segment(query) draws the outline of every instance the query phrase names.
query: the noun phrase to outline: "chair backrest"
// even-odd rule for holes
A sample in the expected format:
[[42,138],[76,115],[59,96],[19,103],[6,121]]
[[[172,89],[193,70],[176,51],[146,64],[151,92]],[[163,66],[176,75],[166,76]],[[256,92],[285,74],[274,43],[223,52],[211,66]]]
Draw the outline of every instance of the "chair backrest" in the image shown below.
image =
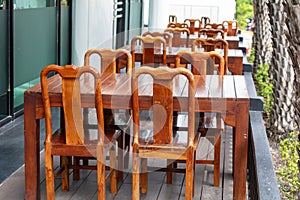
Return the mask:
[[169,15],[169,23],[173,22],[176,23],[177,23],[177,19],[176,15]]
[[238,32],[238,21],[234,20],[225,20],[221,23],[223,24],[225,28],[225,32],[227,36],[237,36]]
[[224,39],[224,31],[219,29],[200,29],[198,33],[198,37],[207,38],[220,38]]
[[195,51],[200,47],[204,49],[204,51],[208,52],[210,51],[214,51],[217,49],[223,49],[223,54],[225,65],[225,73],[227,72],[228,64],[228,43],[226,40],[222,39],[204,38],[196,38],[193,42],[192,47],[192,51]]
[[202,29],[205,25],[206,24],[210,23],[210,18],[205,16],[202,16],[201,19],[201,27]]
[[204,28],[207,29],[219,29],[223,31],[225,31],[225,28],[223,24],[213,23],[208,23],[204,25]]
[[201,26],[201,21],[198,19],[185,19],[184,22],[185,23],[189,25],[190,34],[195,34],[193,33],[198,32]]
[[169,23],[167,27],[170,28],[177,28],[175,27],[182,28],[189,28],[189,25],[186,23],[181,23],[175,22],[177,23],[172,22],[170,23]]
[[[97,113],[98,129],[98,141],[104,141],[104,127],[103,110],[101,90],[101,83],[100,76],[99,72],[95,69],[88,66],[78,67],[71,65],[67,65],[64,67],[56,65],[50,65],[41,70],[40,77],[42,92],[45,115],[46,127],[46,142],[51,142],[53,133],[52,126],[51,108],[48,88],[47,75],[51,72],[55,72],[61,77],[62,105],[64,121],[65,137],[65,143],[72,145],[80,145],[85,144],[85,138],[82,111],[83,106],[81,101],[82,91],[83,89],[85,93],[94,94],[95,96],[95,105]],[[80,84],[82,78],[81,74],[90,73],[94,77],[94,81],[91,85],[89,82],[88,86],[84,84]]]
[[172,34],[173,38],[172,45],[174,47],[189,47],[190,33],[189,29],[187,28],[181,28],[175,27],[177,28],[168,28],[164,30],[164,32],[168,32]]
[[144,32],[142,35],[143,37],[145,36],[149,36],[147,35],[154,37],[163,37],[166,41],[168,45],[168,47],[172,47],[172,41],[173,37],[172,34],[171,34],[167,32],[154,32],[146,31],[148,32]]
[[101,70],[101,74],[108,73],[120,73],[121,69],[125,68],[127,73],[131,74],[132,72],[132,58],[131,53],[124,49],[111,50],[113,49],[104,48],[106,49],[91,49],[86,52],[84,58],[84,65],[86,66],[90,66],[90,62],[91,56],[95,54],[100,56],[101,57],[99,70]]
[[[141,36],[135,36],[131,41],[131,52],[132,56],[133,68],[135,65],[135,59],[136,55],[135,54],[137,43],[140,42],[140,44],[139,44],[142,49],[143,58],[142,59],[142,65],[148,65],[154,67],[155,65],[155,52],[159,51],[161,54],[161,51],[162,51],[163,59],[160,63],[163,63],[161,64],[166,65],[166,40],[161,37]],[[158,46],[160,47],[158,50],[157,47]],[[162,47],[162,49],[161,49],[161,45]]]
[[214,51],[206,52],[201,52],[197,51],[193,52],[187,51],[179,51],[176,56],[176,60],[175,64],[176,68],[184,66],[186,67],[189,65],[182,65],[181,62],[191,64],[191,72],[195,75],[201,75],[214,74],[215,66],[217,61],[219,63],[217,66],[217,71],[219,75],[224,75],[224,70],[225,72],[224,65],[224,58],[218,53]]
[[[183,68],[174,68],[174,69],[167,67],[152,68],[150,67],[141,67],[136,70],[133,75],[132,82],[132,97],[134,129],[134,145],[139,143],[140,133],[140,123],[139,116],[140,112],[139,99],[139,91],[138,77],[143,74],[148,74],[152,76],[153,80],[147,82],[147,87],[149,94],[153,93],[153,97],[151,109],[153,113],[153,141],[148,141],[154,144],[168,144],[173,142],[173,129],[172,131],[173,123],[172,124],[173,117],[173,83],[177,79],[184,78],[176,75],[183,75],[186,77],[189,84],[188,87],[188,107],[189,125],[189,129],[188,144],[193,144],[194,134],[194,127],[195,122],[194,111],[195,101],[194,97],[195,93],[195,88],[194,77],[192,73],[188,70]],[[143,89],[143,94],[145,91]]]

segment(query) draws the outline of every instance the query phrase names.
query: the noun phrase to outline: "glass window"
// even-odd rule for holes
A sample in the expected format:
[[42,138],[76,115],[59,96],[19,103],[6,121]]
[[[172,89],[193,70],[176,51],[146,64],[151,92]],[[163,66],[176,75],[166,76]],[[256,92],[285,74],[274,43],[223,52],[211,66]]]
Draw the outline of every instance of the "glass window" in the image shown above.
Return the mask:
[[[38,8],[51,7],[55,7],[56,3],[56,0],[14,0],[14,8],[17,9],[21,9]],[[60,1],[62,6],[66,6],[69,5],[69,0],[58,0]],[[1,1],[7,1],[5,0],[0,0],[0,4],[1,6]]]

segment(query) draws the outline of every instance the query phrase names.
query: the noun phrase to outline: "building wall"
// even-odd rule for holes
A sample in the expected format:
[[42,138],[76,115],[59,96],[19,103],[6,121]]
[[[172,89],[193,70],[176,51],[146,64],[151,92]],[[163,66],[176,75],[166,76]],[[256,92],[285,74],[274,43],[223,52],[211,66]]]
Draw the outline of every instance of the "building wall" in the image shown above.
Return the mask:
[[72,62],[76,65],[83,65],[84,55],[87,49],[94,48],[112,48],[113,42],[112,43],[113,35],[113,1],[101,0],[76,0],[72,2],[74,2],[73,19],[74,19],[73,26],[73,35],[74,33],[73,42],[73,49]]

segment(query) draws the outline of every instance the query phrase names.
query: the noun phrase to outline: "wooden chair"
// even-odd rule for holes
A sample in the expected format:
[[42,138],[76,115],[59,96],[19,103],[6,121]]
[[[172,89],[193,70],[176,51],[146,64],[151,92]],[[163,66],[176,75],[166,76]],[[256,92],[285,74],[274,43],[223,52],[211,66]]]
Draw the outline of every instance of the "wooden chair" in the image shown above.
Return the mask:
[[132,72],[132,58],[131,53],[124,49],[111,50],[113,49],[106,48],[104,49],[91,49],[86,52],[84,56],[84,65],[86,65],[90,66],[90,64],[91,56],[96,54],[97,55],[101,57],[100,62],[98,67],[102,75],[105,74],[116,73],[120,73],[122,69],[126,69],[125,70],[126,73],[131,74]]
[[[174,169],[178,172],[180,171],[186,174],[186,187],[185,196],[187,200],[191,200],[193,196],[194,182],[195,152],[198,147],[201,133],[195,131],[195,113],[194,111],[195,101],[194,97],[195,93],[195,88],[194,77],[189,70],[182,68],[173,69],[166,67],[153,68],[147,67],[141,67],[134,72],[132,80],[132,96],[134,131],[133,145],[132,176],[132,192],[133,194],[132,199],[139,200],[140,182],[140,176],[141,178],[141,193],[147,193],[147,158],[155,158],[173,160],[184,160],[186,163],[186,169]],[[185,76],[188,82],[188,111],[189,115],[188,124],[188,131],[178,132],[173,133],[172,127],[173,99],[173,92],[172,87],[174,79],[177,78],[179,74]],[[153,92],[153,103],[152,107],[153,117],[153,122],[151,130],[148,131],[141,128],[140,123],[140,118],[139,91],[138,77],[147,74],[153,76],[153,82],[150,83],[149,92]],[[167,168],[162,168],[161,171],[168,171],[167,176],[167,182],[171,180],[172,164],[169,164]],[[140,172],[140,158],[141,160],[141,175]]]
[[237,36],[238,32],[238,21],[234,20],[225,20],[221,23],[224,25],[226,35],[229,36]]
[[166,32],[171,33],[173,37],[172,46],[175,47],[189,47],[190,33],[189,29],[187,28],[181,28],[175,27],[177,28],[168,28],[163,31]]
[[173,22],[176,23],[177,23],[177,16],[175,15],[169,15],[169,23]]
[[170,28],[189,28],[189,25],[186,23],[181,23],[175,22],[177,23],[172,22],[168,24],[167,27]]
[[143,37],[147,36],[156,37],[161,37],[165,39],[167,43],[169,48],[173,47],[172,46],[172,41],[173,37],[170,33],[164,32],[154,32],[146,31],[148,32],[144,32],[142,35]]
[[[117,109],[113,110],[109,109],[104,109],[105,119],[105,131],[110,132],[121,131],[123,137],[119,137],[118,144],[118,181],[122,181],[124,168],[127,168],[129,160],[129,156],[128,153],[130,145],[130,121],[131,119],[129,111],[121,111]],[[91,66],[90,61],[93,55],[96,55],[100,57],[100,62],[97,66],[101,72],[101,76],[105,76],[112,73],[120,73],[123,68],[127,74],[132,74],[132,58],[131,53],[124,49],[111,50],[113,49],[104,48],[106,49],[91,49],[86,52],[84,58],[84,66]],[[79,171],[75,170],[74,175],[73,179],[78,180],[79,178]],[[88,116],[89,109],[84,109],[85,116]],[[89,117],[85,117],[86,122],[84,123],[89,124],[88,119]],[[124,155],[125,159],[126,162],[124,162]],[[95,124],[93,128],[96,128]],[[93,127],[92,125],[89,127]]]
[[219,29],[223,31],[225,31],[225,28],[223,24],[213,23],[207,23],[204,25],[204,29]]
[[225,74],[227,74],[228,64],[228,43],[226,40],[222,39],[218,38],[220,39],[206,38],[208,39],[202,38],[197,38],[193,41],[192,46],[192,51],[196,51],[200,47],[204,49],[204,51],[208,52],[210,51],[214,51],[217,49],[221,49],[223,50],[223,54],[225,65]]
[[[216,69],[217,74],[222,75],[226,74],[225,73],[225,65],[223,56],[217,52],[213,51],[207,52],[202,52],[196,51],[192,52],[188,51],[181,51],[177,53],[176,58],[175,66],[176,68],[184,66],[181,64],[183,63],[187,63],[191,65],[191,72],[195,75],[202,75],[215,74],[214,72]],[[220,64],[216,64],[216,60],[218,63]]]
[[205,38],[220,38],[224,39],[224,31],[223,31],[219,29],[200,29],[200,31],[198,33],[198,37]]
[[201,28],[204,28],[205,24],[211,23],[210,22],[210,18],[205,16],[202,16],[201,19]]
[[[190,32],[190,34],[194,34],[194,33],[199,31],[201,27],[201,21],[198,19],[186,19],[185,18],[184,23],[188,24]],[[198,22],[198,26],[197,24]]]
[[[136,54],[135,56],[136,47],[139,46],[143,52],[143,56],[141,64],[144,65],[152,66],[152,67],[156,66],[160,64],[166,65],[166,40],[161,37],[157,37],[145,36],[146,37],[140,36],[135,36],[131,41],[131,50],[133,67],[134,69],[135,64],[135,60]],[[157,52],[158,51],[162,51],[162,55],[163,55],[162,61],[158,62],[155,61],[155,52]],[[161,48],[157,49],[157,47],[158,46]]]
[[[77,67],[70,65],[63,67],[55,65],[49,65],[42,70],[40,76],[45,116],[46,127],[45,150],[45,162],[46,184],[46,189],[47,199],[55,199],[54,180],[53,156],[61,156],[61,167],[57,172],[61,172],[62,180],[62,190],[69,190],[69,168],[75,167],[69,164],[69,157],[73,156],[82,157],[93,157],[97,158],[97,166],[85,166],[85,169],[97,169],[98,195],[98,199],[105,199],[105,180],[110,177],[111,190],[112,194],[117,192],[116,173],[115,169],[116,165],[116,155],[115,150],[116,140],[119,136],[119,132],[112,134],[106,134],[104,131],[104,121],[101,88],[100,74],[94,69],[88,66],[81,67]],[[64,126],[60,129],[56,131],[52,131],[51,101],[55,102],[55,98],[51,99],[49,97],[47,76],[50,72],[54,72],[61,76],[62,96],[57,98],[62,98],[63,103],[62,108],[64,120]],[[82,90],[90,94],[95,96],[96,119],[98,124],[98,129],[94,132],[85,131],[83,120],[81,99],[82,97]],[[81,88],[81,78],[83,73],[89,73],[94,77],[94,81],[87,87]],[[105,158],[108,151],[110,159],[110,172],[106,177],[105,172]],[[91,133],[94,137],[88,137]]]
[[[214,165],[214,185],[218,187],[220,182],[220,155],[221,137],[221,133],[224,129],[224,122],[220,114],[221,113],[197,113],[195,122],[198,122],[198,127],[195,129],[202,133],[201,137],[211,140],[214,146],[214,159],[196,159],[196,164],[210,164]],[[176,68],[181,67],[181,61],[183,60],[191,65],[191,72],[195,75],[204,75],[209,74],[207,69],[214,68],[214,59],[216,58],[220,59],[219,75],[224,75],[224,60],[222,56],[216,52],[198,52],[180,51],[176,56]],[[174,120],[175,124],[173,124],[174,128],[180,130],[184,130],[188,128],[187,117],[187,113],[182,112],[180,113],[174,113],[175,118]]]

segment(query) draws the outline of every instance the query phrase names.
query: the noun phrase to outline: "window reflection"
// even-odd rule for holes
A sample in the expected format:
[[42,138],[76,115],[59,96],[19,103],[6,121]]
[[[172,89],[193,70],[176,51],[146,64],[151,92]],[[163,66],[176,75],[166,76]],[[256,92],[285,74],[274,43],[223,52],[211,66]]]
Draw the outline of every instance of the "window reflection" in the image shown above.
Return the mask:
[[[14,0],[14,9],[23,9],[38,8],[51,7],[55,7],[56,5],[56,0]],[[0,0],[0,9],[6,9],[6,1],[8,0]],[[65,6],[69,5],[69,1],[71,0],[57,0],[62,4],[60,5]],[[2,8],[1,6],[2,4]]]
[[6,9],[6,0],[0,0],[0,10]]

